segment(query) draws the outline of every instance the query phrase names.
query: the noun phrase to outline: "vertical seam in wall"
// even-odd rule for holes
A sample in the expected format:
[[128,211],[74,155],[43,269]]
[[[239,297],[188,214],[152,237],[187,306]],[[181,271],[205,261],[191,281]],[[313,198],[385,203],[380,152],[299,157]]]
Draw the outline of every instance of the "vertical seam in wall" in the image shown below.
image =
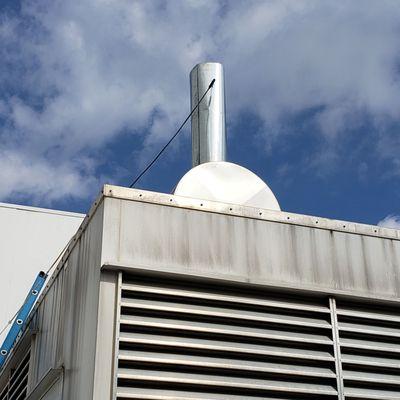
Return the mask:
[[34,360],[36,360],[34,349],[37,347],[37,339],[36,341],[37,335],[33,333],[30,339],[29,348],[30,353],[28,363],[29,363],[27,375],[28,377],[26,387],[27,388],[26,395],[28,395],[32,390],[34,386],[33,382],[34,380],[33,374],[35,369],[34,366]]
[[56,341],[55,360],[56,365],[64,363],[64,350],[63,350],[64,332],[65,323],[64,316],[66,307],[65,302],[66,301],[65,294],[65,290],[64,286],[66,278],[65,276],[66,274],[65,269],[62,269],[58,275],[57,280],[57,285],[59,286],[58,290],[60,291],[60,305],[59,309],[57,335]]
[[335,298],[331,297],[329,299],[329,304],[331,316],[332,334],[335,362],[336,375],[338,396],[338,400],[345,400],[344,389],[344,385],[342,367],[341,353],[338,323],[336,307],[336,302]]
[[[91,242],[92,238],[97,236],[93,233],[93,228],[91,227],[92,232],[87,233],[89,230],[85,230],[80,236],[78,244],[83,253],[82,260],[85,266],[86,280],[86,285],[90,285],[91,277],[90,279],[90,274],[96,275],[95,268],[99,268],[97,284],[95,311],[96,318],[95,325],[93,329],[93,333],[95,338],[95,342],[93,350],[93,355],[92,364],[93,368],[91,376],[92,382],[90,390],[90,397],[93,398],[95,391],[94,385],[96,381],[96,364],[97,358],[98,336],[100,303],[101,283],[101,267],[103,255],[104,230],[105,218],[105,203],[103,200],[103,206],[100,211],[100,201],[93,215],[94,216],[96,212],[101,212],[101,233],[99,236],[99,241],[96,241],[95,252],[99,259],[94,258],[94,264],[91,271],[89,261],[89,257]],[[79,255],[78,259],[81,263],[81,256]],[[85,334],[82,334],[82,341]],[[103,195],[105,191],[103,186]]]
[[116,399],[117,391],[118,362],[119,348],[120,324],[121,297],[122,291],[122,272],[118,272],[117,282],[116,299],[115,304],[116,308],[115,312],[114,333],[115,337],[114,338],[114,358],[112,375],[113,377],[111,399],[114,400]]
[[119,202],[119,219],[118,223],[119,227],[118,232],[118,251],[117,260],[120,261],[121,257],[121,246],[122,228],[122,200],[118,200]]

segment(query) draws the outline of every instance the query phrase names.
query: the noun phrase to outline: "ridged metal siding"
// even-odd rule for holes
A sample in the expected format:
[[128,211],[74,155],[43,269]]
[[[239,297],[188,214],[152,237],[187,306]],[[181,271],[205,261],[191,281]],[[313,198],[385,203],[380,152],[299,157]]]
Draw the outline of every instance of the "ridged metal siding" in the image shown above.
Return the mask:
[[307,297],[268,295],[234,291],[227,288],[189,286],[185,284],[166,284],[160,285],[150,281],[139,282],[125,277],[122,286],[119,342],[117,399],[230,399],[234,398],[315,399],[338,398],[331,315],[328,299],[319,300]]
[[120,326],[117,362],[117,399],[345,399],[400,399],[400,309],[360,302],[351,303],[329,297],[317,298],[310,295],[294,295],[272,291],[268,294],[250,290],[240,291],[221,286],[201,286],[182,282],[176,283],[147,280],[124,276],[120,292]]

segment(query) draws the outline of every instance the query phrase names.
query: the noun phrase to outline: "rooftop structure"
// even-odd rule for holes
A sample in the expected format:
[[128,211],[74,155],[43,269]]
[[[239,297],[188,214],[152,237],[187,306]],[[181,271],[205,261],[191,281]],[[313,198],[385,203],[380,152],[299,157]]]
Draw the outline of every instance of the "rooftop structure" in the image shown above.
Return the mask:
[[[379,227],[283,212],[269,187],[247,169],[225,161],[224,145],[214,140],[213,131],[223,139],[220,109],[223,89],[220,85],[216,105],[212,91],[207,94],[207,106],[199,107],[197,116],[200,148],[194,151],[194,168],[182,178],[173,195],[105,185],[65,251],[35,306],[24,332],[0,372],[0,400],[24,399],[33,400],[121,400],[136,399],[169,400],[354,399],[400,399],[400,231]],[[207,88],[211,77],[202,73],[202,65],[195,70],[197,87]],[[201,154],[218,156],[203,163]],[[220,69],[207,63],[206,70]],[[205,85],[201,84],[201,76],[206,76]]]
[[12,381],[13,371],[18,371],[29,399],[158,399],[297,398],[318,399],[333,398],[374,399],[400,398],[397,339],[400,335],[399,278],[400,232],[396,230],[275,211],[193,199],[106,185],[82,224],[39,300],[29,326],[0,375],[1,400],[5,399]]

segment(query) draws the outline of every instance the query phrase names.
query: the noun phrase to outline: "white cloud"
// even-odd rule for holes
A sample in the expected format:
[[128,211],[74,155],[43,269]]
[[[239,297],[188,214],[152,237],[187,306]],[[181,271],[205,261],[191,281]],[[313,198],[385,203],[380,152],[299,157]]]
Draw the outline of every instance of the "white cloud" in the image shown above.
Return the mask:
[[[223,61],[226,73],[228,117],[232,121],[245,109],[250,109],[265,122],[267,136],[280,135],[279,125],[290,115],[312,108],[320,110],[315,116],[315,128],[330,140],[338,140],[342,131],[350,126],[356,126],[367,112],[377,126],[400,119],[400,90],[398,77],[400,4],[395,1],[364,1],[362,8],[359,2],[301,0],[295,1],[154,1],[76,0],[62,1],[23,1],[22,15],[15,16],[5,15],[0,19],[0,55],[4,61],[0,68],[2,93],[0,103],[0,117],[4,122],[0,137],[0,178],[4,183],[0,195],[4,199],[19,193],[50,201],[58,199],[60,195],[85,196],[99,183],[95,177],[98,164],[88,156],[88,150],[100,149],[124,129],[139,135],[147,126],[149,132],[144,141],[145,151],[157,145],[171,133],[187,113],[189,100],[188,73],[197,62],[208,60]],[[396,160],[399,154],[392,147],[388,156],[387,136],[379,133],[376,138],[381,155]],[[87,194],[77,193],[77,183],[88,186]]]
[[385,228],[400,229],[400,216],[394,215],[389,215],[382,220],[378,222],[378,226],[385,227]]

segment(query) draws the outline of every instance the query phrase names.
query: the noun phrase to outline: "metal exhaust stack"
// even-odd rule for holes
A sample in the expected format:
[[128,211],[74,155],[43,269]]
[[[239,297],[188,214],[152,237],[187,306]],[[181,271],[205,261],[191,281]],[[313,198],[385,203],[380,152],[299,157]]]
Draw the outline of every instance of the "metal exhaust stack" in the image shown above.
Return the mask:
[[220,63],[202,63],[195,66],[190,73],[191,99],[191,109],[195,106],[203,94],[207,89],[211,81],[215,79],[214,86],[206,96],[193,114],[191,119],[192,135],[192,165],[194,167],[200,164],[212,161],[226,161],[225,106],[223,67]]
[[241,166],[226,161],[225,105],[223,67],[218,63],[202,63],[195,66],[190,74],[191,92],[191,110],[195,107],[208,88],[211,82],[215,79],[214,85],[206,95],[192,116],[192,158],[193,168],[184,175],[176,186],[174,193],[178,196],[189,197],[195,199],[207,200],[279,211],[280,207],[278,202],[272,191],[265,182],[252,172]]

